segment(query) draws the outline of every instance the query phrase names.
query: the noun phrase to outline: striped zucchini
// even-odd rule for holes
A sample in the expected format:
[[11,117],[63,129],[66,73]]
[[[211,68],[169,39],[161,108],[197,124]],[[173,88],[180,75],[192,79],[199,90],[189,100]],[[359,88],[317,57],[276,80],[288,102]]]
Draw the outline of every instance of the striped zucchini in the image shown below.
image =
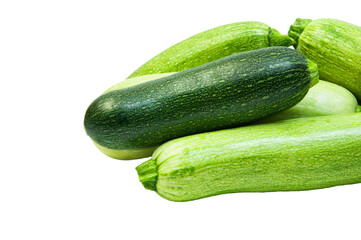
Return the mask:
[[165,77],[169,76],[175,73],[162,73],[160,74],[153,74],[145,75],[137,77],[128,78],[123,81],[120,82],[106,90],[103,94],[115,90],[126,88],[143,83],[147,82],[164,77]]
[[270,47],[231,55],[204,65],[130,87],[109,92],[100,96],[89,107],[86,113],[84,123],[86,131],[91,138],[104,153],[114,158],[121,159],[132,159],[150,156],[156,147],[165,142],[175,138],[202,132],[234,127],[261,119],[268,115],[290,108],[303,99],[309,88],[318,81],[317,66],[308,60],[300,53],[287,47]]
[[248,22],[241,22],[224,25],[202,32],[184,40],[170,47],[144,64],[128,77],[133,77],[151,74],[159,73],[178,72],[198,66],[227,56],[236,53],[263,48],[273,46],[291,46],[294,42],[286,35],[282,35],[276,30],[271,28],[267,25],[259,22],[250,21]]
[[290,27],[289,36],[295,40],[295,48],[318,65],[321,79],[333,82],[346,88],[352,92],[360,102],[361,98],[361,28],[352,24],[333,19],[320,19],[316,20],[302,19],[297,19],[294,24]]
[[361,182],[361,114],[353,113],[354,114],[293,119],[267,124],[261,124],[194,135],[172,140],[159,147],[154,153],[151,159],[136,167],[141,182],[145,188],[155,191],[161,196],[171,201],[187,201],[227,193],[248,192],[292,191],[316,189]]

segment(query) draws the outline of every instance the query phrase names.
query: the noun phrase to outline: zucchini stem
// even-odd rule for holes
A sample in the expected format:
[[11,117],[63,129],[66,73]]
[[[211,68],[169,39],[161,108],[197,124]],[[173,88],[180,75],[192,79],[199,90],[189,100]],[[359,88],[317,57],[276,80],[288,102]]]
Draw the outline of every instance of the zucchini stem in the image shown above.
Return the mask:
[[294,42],[293,46],[296,50],[298,44],[298,40],[300,36],[304,30],[307,25],[313,20],[309,19],[305,19],[297,18],[294,24],[291,25],[289,30],[288,32],[288,36],[292,38]]
[[310,88],[317,84],[319,81],[319,75],[318,68],[317,64],[312,61],[308,59],[307,60],[307,64],[309,71],[311,79],[310,82]]
[[151,159],[143,163],[136,167],[136,171],[137,170],[140,182],[142,183],[145,188],[151,190],[156,191],[156,186],[158,175],[156,161],[155,159]]
[[361,106],[359,104],[356,108],[355,112],[361,112]]
[[268,35],[269,45],[272,46],[285,46],[287,47],[292,45],[295,43],[292,38],[291,38],[287,35],[283,35],[279,33],[276,29],[271,28]]

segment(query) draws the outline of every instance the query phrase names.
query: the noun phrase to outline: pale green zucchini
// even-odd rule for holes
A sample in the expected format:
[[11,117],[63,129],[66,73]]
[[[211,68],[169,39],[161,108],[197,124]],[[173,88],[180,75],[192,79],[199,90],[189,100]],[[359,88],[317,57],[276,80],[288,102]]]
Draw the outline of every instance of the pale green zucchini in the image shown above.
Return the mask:
[[349,23],[334,19],[319,19],[315,20],[303,19],[297,19],[294,24],[290,27],[289,36],[295,40],[295,48],[309,59],[315,62],[319,66],[320,79],[333,82],[344,87],[352,92],[359,101],[361,100],[361,27]]
[[272,123],[255,125],[200,134],[175,139],[164,144],[155,151],[151,159],[136,167],[140,180],[145,188],[155,191],[161,196],[171,201],[187,201],[227,193],[248,192],[292,191],[316,189],[361,182],[361,113],[352,114],[293,119]]
[[273,46],[290,46],[294,43],[292,39],[286,35],[282,35],[276,30],[261,22],[250,21],[246,22],[238,22],[217,27],[200,33],[186,39],[170,47],[151,59],[136,70],[128,78],[145,75],[159,73],[178,72],[199,66],[204,64],[236,53],[263,48]]
[[160,78],[172,75],[173,73],[163,73],[161,74],[152,74],[129,78],[122,81],[116,84],[110,88],[106,90],[103,94],[104,94],[111,91],[129,87],[154,80]]

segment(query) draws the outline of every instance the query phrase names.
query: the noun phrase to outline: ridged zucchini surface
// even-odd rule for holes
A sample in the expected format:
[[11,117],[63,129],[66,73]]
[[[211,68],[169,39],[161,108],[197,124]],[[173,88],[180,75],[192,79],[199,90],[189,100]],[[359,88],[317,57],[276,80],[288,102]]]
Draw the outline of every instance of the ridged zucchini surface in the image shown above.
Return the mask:
[[290,27],[289,34],[296,42],[295,48],[318,65],[319,69],[320,78],[324,80],[332,82],[342,86],[351,91],[360,102],[361,100],[361,27],[342,21],[334,19],[319,19],[315,20],[305,19],[297,19],[294,24]]
[[126,88],[108,92],[97,98],[88,108],[85,117],[84,124],[87,133],[97,145],[112,157],[120,159],[130,159],[150,156],[154,148],[167,141],[176,138],[197,133],[239,126],[259,120],[269,115],[289,108],[300,102],[307,93],[310,86],[318,82],[317,66],[297,51],[284,47],[270,47],[236,54],[190,69],[161,78]]
[[246,22],[238,22],[217,27],[200,33],[186,39],[170,47],[151,59],[136,70],[129,77],[133,77],[151,74],[159,73],[178,72],[198,66],[230,55],[236,53],[263,48],[273,46],[290,46],[294,43],[291,38],[286,35],[282,35],[276,30],[261,22],[248,21]]
[[187,201],[227,193],[248,192],[292,191],[316,189],[361,182],[361,113],[293,119],[266,124],[262,124],[199,134],[175,139],[164,144],[155,151],[151,159],[143,163],[137,167],[139,178],[145,188],[155,191],[161,196],[171,201]]

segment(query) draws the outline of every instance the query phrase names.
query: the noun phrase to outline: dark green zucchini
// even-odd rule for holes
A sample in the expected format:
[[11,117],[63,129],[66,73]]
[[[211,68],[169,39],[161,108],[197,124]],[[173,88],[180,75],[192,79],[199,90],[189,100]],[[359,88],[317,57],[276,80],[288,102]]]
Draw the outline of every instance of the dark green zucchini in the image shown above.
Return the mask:
[[[274,114],[263,119],[259,123],[266,123],[295,118],[334,115],[352,113],[359,111],[360,106],[357,106],[357,101],[354,95],[350,91],[339,85],[326,81],[320,80],[316,85],[312,87],[302,101],[293,107],[284,111]],[[140,77],[129,78],[120,82],[108,89],[105,93],[107,92],[132,86],[157,79],[163,77],[168,76],[175,73],[165,73],[161,74],[156,74],[140,76]]]
[[155,148],[166,141],[183,136],[209,131],[239,126],[259,120],[269,115],[289,108],[300,102],[307,93],[310,86],[314,85],[318,80],[317,66],[297,51],[284,47],[271,47],[232,55],[201,66],[127,88],[111,91],[100,96],[87,109],[84,122],[86,132],[103,152],[112,157],[120,159],[130,159],[150,156]]

